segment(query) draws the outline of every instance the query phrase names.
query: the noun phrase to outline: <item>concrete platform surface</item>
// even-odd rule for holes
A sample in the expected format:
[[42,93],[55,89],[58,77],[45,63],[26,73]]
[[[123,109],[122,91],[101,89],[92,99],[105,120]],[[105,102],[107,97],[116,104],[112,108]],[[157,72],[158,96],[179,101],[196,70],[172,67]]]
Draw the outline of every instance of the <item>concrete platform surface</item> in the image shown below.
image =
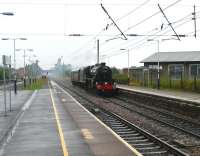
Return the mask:
[[[65,109],[70,115],[74,122],[74,124],[78,126],[76,130],[77,131],[78,130],[79,135],[83,136],[84,140],[87,144],[90,150],[94,156],[141,156],[141,154],[136,151],[133,147],[129,146],[122,141],[119,137],[115,135],[115,133],[98,120],[98,119],[89,112],[79,103],[74,99],[71,96],[71,95],[67,93],[56,84],[54,82],[54,87],[56,88],[56,92],[58,93],[59,98],[63,104],[63,105]],[[72,142],[68,139],[67,138],[68,142],[69,150],[70,152],[70,147],[73,146],[73,142]]]
[[132,156],[141,155],[136,153],[135,149],[131,148],[116,136],[107,128],[92,115],[86,110],[74,99],[70,95],[60,88],[57,84],[53,83],[52,89],[43,89],[38,91],[35,95],[31,103],[27,106],[23,116],[19,120],[14,133],[12,137],[4,147],[0,155],[7,156],[62,156],[60,155],[69,156]]
[[19,121],[19,123],[17,127],[16,128],[15,132],[10,140],[3,150],[2,155],[11,156],[61,156],[62,154],[61,148],[56,125],[55,118],[51,102],[50,94],[48,89],[43,89],[45,90],[39,90],[34,97],[29,107],[24,113],[24,114]]
[[[12,128],[15,124],[17,119],[22,111],[22,108],[23,106],[30,97],[32,95],[33,91],[17,91],[19,92],[15,95],[12,91],[11,94],[11,107],[10,106],[9,98],[10,96],[8,92],[7,91],[6,97],[7,101],[6,116],[5,115],[4,95],[3,92],[0,92],[0,145],[2,145],[5,140],[6,136],[7,138],[8,133]],[[11,111],[10,112],[10,107],[11,109]]]
[[170,90],[155,89],[143,87],[134,86],[122,85],[118,84],[117,87],[119,88],[126,89],[138,92],[150,94],[155,95],[171,98],[176,99],[198,103],[200,104],[200,94],[198,93],[182,91]]

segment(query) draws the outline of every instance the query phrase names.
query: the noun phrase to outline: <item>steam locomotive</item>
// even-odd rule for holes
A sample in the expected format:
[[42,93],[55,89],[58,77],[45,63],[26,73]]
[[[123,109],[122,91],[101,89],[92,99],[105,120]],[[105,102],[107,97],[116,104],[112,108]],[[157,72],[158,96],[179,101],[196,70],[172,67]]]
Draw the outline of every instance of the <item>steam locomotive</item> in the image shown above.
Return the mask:
[[74,71],[71,72],[71,81],[73,85],[79,85],[87,89],[94,89],[99,93],[107,93],[112,94],[116,92],[116,85],[113,79],[112,78],[112,72],[110,68],[111,67],[106,66],[106,64],[104,63],[99,63],[101,64],[97,64],[90,66],[85,67],[78,70]]

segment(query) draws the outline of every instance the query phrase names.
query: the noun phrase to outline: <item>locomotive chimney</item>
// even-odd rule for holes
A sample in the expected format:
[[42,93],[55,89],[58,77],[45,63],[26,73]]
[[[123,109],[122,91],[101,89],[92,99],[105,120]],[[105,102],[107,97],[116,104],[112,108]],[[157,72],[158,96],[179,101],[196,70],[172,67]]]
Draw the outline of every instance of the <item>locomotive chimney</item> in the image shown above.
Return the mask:
[[102,61],[101,66],[105,66],[106,64],[107,63],[103,62]]

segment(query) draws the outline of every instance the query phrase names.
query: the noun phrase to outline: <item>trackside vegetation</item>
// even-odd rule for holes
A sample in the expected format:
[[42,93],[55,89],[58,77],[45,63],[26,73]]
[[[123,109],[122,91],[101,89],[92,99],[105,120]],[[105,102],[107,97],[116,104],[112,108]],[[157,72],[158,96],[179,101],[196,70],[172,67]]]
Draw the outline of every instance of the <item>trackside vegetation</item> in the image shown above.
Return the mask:
[[26,90],[38,90],[44,88],[47,84],[48,80],[45,78],[39,78],[41,79],[36,79],[34,80],[30,83],[26,85],[27,86],[23,88]]

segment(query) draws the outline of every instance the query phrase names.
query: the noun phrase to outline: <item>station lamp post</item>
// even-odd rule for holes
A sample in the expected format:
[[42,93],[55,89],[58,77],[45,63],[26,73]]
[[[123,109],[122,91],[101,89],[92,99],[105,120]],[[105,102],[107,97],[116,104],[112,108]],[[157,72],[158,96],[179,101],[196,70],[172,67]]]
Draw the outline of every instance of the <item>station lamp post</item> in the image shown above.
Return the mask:
[[128,55],[128,66],[127,70],[128,80],[128,84],[129,86],[130,78],[130,73],[129,69],[130,71],[129,66],[129,49],[125,49],[123,48],[119,50],[123,51],[127,51]]
[[18,40],[28,40],[25,38],[2,38],[2,40],[13,40],[14,46],[14,91],[16,95],[17,93],[17,87],[16,82],[17,84],[17,79],[16,66],[16,58],[15,49],[16,51],[15,46],[15,41]]
[[16,49],[16,51],[23,51],[24,53],[24,57],[23,55],[24,59],[24,87],[26,87],[26,58],[25,60],[26,56],[26,52],[28,51],[31,52],[34,50],[32,49]]
[[152,41],[156,42],[157,44],[157,89],[160,89],[160,62],[159,58],[160,44],[160,40],[148,39],[147,41],[151,42]]

